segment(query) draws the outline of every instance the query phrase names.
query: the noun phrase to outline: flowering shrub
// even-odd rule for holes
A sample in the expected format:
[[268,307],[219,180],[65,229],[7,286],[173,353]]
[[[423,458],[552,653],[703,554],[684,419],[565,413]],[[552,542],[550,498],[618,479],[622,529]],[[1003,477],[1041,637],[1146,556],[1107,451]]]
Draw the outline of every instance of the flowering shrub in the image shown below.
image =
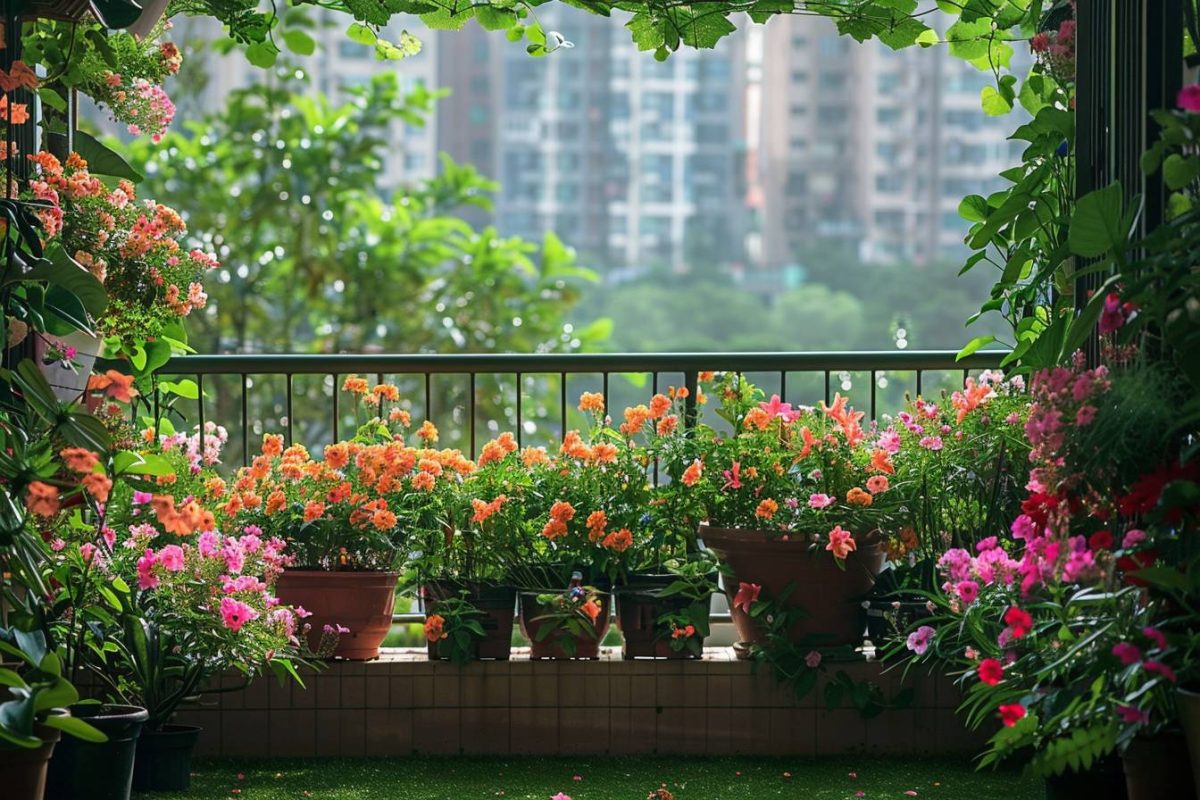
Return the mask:
[[87,163],[75,153],[64,164],[47,151],[30,157],[37,168],[24,195],[50,205],[37,211],[49,247],[60,247],[64,254],[103,283],[109,299],[104,316],[96,322],[101,333],[109,339],[113,349],[133,356],[137,347],[150,340],[181,341],[186,338],[178,321],[208,302],[201,281],[204,272],[218,265],[215,257],[201,250],[184,251],[185,224],[176,211],[150,200],[138,201],[133,183],[122,179],[114,190],[89,173]]
[[412,422],[399,404],[397,387],[385,383],[370,389],[365,380],[351,376],[342,388],[358,396],[361,405],[376,412],[352,440],[326,446],[321,460],[314,460],[301,444],[285,448],[282,436],[265,434],[261,452],[250,465],[239,470],[234,481],[223,494],[222,516],[238,528],[253,527],[289,542],[298,565],[320,569],[391,569],[404,553],[404,535],[431,531],[442,532],[445,527],[444,505],[461,482],[476,466],[459,451],[431,449],[439,434],[433,425],[426,421],[414,434],[421,446],[406,445],[402,433]]
[[[858,547],[856,536],[875,532],[891,506],[892,453],[883,447],[874,432],[862,428],[863,413],[853,410],[839,394],[832,403],[815,408],[790,406],[777,396],[765,399],[762,391],[734,373],[713,378],[712,393],[721,398],[718,414],[734,428],[729,436],[703,423],[687,434],[675,426],[664,432],[659,424],[671,408],[672,398],[660,396],[649,406],[626,414],[626,433],[647,433],[652,451],[672,481],[663,492],[664,505],[715,526],[762,529],[780,537],[805,536],[840,562]],[[686,394],[676,392],[676,401]]]

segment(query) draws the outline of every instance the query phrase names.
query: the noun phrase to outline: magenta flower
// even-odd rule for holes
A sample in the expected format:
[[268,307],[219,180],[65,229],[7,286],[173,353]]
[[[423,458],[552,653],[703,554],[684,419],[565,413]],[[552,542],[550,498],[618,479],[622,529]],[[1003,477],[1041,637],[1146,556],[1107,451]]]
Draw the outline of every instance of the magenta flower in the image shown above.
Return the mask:
[[139,589],[146,590],[156,588],[159,583],[158,579],[153,573],[153,568],[156,562],[156,558],[153,550],[147,548],[143,556],[138,559],[137,563],[138,583]]
[[740,462],[733,462],[730,470],[723,471],[723,476],[726,482],[722,487],[722,492],[726,489],[740,489],[743,485],[740,480]]
[[805,658],[805,662],[808,667],[814,669],[820,666],[822,659],[822,654],[818,651],[814,649],[807,654]]
[[1113,333],[1124,325],[1126,321],[1119,295],[1115,293],[1109,293],[1105,298],[1099,322],[1099,333],[1103,335]]
[[923,655],[927,650],[932,639],[936,632],[935,629],[927,625],[923,625],[908,636],[906,644],[907,648],[918,655]]
[[1137,529],[1130,529],[1125,534],[1122,541],[1122,547],[1126,549],[1131,549],[1135,547],[1146,539],[1146,534],[1143,530]]
[[1147,626],[1142,629],[1143,635],[1152,641],[1158,649],[1167,649],[1167,642],[1163,633],[1154,627]]
[[1165,679],[1171,683],[1177,683],[1177,677],[1173,669],[1168,666],[1164,663],[1156,660],[1148,660],[1143,663],[1143,667],[1147,670],[1162,675]]
[[919,443],[921,447],[934,451],[939,451],[943,449],[943,439],[939,436],[925,436],[920,439]]
[[1200,111],[1200,84],[1193,84],[1184,87],[1180,90],[1177,96],[1177,104],[1180,109],[1185,111],[1194,112]]
[[1124,723],[1131,724],[1148,724],[1150,717],[1149,712],[1131,706],[1123,705],[1117,705],[1116,710],[1117,714]]
[[965,580],[958,583],[955,588],[959,597],[967,604],[973,603],[977,599],[979,592],[979,586],[975,581]]
[[178,545],[167,545],[158,553],[157,560],[164,568],[171,572],[181,572],[184,568],[184,550]]
[[772,419],[780,418],[785,422],[790,422],[798,416],[789,403],[782,402],[778,394],[773,394],[769,402],[763,402],[759,404],[760,408],[768,413]]
[[219,554],[221,550],[220,535],[213,531],[207,531],[200,534],[197,541],[197,549],[201,556],[207,558],[213,557]]
[[1120,660],[1123,665],[1130,665],[1136,663],[1141,660],[1142,656],[1141,651],[1134,644],[1127,642],[1119,642],[1112,647],[1112,654]]
[[258,614],[255,610],[245,603],[229,597],[223,597],[220,604],[220,611],[224,625],[232,631],[237,632],[248,622],[257,618]]

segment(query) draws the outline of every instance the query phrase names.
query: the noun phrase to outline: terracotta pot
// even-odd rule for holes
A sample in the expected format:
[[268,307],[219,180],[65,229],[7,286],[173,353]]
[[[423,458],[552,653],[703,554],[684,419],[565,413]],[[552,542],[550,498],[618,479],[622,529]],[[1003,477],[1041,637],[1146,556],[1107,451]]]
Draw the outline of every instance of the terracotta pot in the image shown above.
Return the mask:
[[0,787],[3,787],[3,797],[7,800],[42,800],[45,789],[48,764],[60,736],[59,730],[40,725],[35,725],[35,734],[44,741],[42,746],[35,748],[24,748],[0,744]]
[[[89,377],[95,362],[103,346],[103,340],[97,336],[78,331],[65,336],[56,336],[46,333],[36,333],[34,337],[34,357],[58,400],[64,403],[79,401],[86,390]],[[45,354],[56,348],[61,349],[74,346],[77,352],[73,360],[76,366],[75,371],[65,367],[60,363],[44,364],[43,359]]]
[[[485,633],[484,638],[475,640],[475,658],[481,660],[506,660],[510,658],[516,599],[516,590],[510,587],[479,583],[465,583],[454,580],[433,580],[422,586],[422,599],[427,614],[437,613],[437,602],[449,598],[463,598],[485,615],[478,620]],[[428,642],[428,652],[430,660],[439,660],[437,642]]]
[[149,713],[142,707],[117,705],[81,705],[72,709],[73,715],[85,720],[108,737],[106,742],[94,743],[68,736],[60,742],[50,763],[45,796],[47,800],[74,800],[83,796],[95,800],[128,800],[131,793],[137,741]]
[[[789,608],[802,607],[808,614],[793,626],[791,634],[796,642],[811,638],[814,644],[833,646],[862,644],[865,627],[865,616],[862,604],[883,564],[884,552],[880,543],[860,537],[857,551],[850,553],[842,570],[827,551],[813,551],[803,537],[786,541],[761,530],[719,528],[701,525],[699,535],[705,546],[713,550],[733,574],[723,580],[730,602],[732,619],[742,644],[755,643],[761,639],[762,629],[741,609],[732,606],[740,582],[760,585],[763,598],[779,597],[791,582],[797,584],[786,601]],[[739,656],[745,653],[745,647],[739,649]]]
[[167,724],[156,730],[145,730],[137,742],[137,754],[134,767],[133,786],[137,791],[186,791],[190,786],[192,756],[202,729],[198,726]]
[[1193,777],[1194,788],[1196,799],[1200,800],[1200,692],[1183,689],[1178,689],[1176,696],[1176,702],[1179,719],[1185,735]]
[[1181,733],[1165,733],[1154,736],[1134,738],[1122,757],[1129,800],[1162,800],[1179,797],[1184,787],[1194,787],[1194,783],[1186,743]]
[[660,575],[632,575],[628,583],[614,590],[617,625],[623,636],[622,656],[626,660],[641,658],[692,659],[701,657],[685,649],[675,650],[670,643],[671,630],[660,627],[657,621],[663,614],[684,611],[691,603],[690,599],[676,596],[665,598],[656,597],[656,592],[669,586],[676,578],[672,574]]
[[[530,658],[534,660],[553,659],[580,659],[593,660],[599,657],[600,646],[609,628],[611,607],[609,594],[599,594],[601,610],[593,625],[594,636],[572,636],[560,630],[551,633],[539,642],[537,634],[543,625],[553,625],[553,621],[537,619],[551,612],[551,608],[541,605],[537,600],[538,593],[521,592],[519,596],[520,602],[520,628],[523,634],[531,643]],[[573,639],[575,644],[573,656],[564,648],[562,642],[568,638]]]
[[349,632],[341,636],[333,657],[357,660],[378,658],[380,645],[390,630],[396,584],[399,575],[393,572],[296,570],[288,569],[283,572],[276,585],[276,593],[282,603],[293,606],[302,606],[313,615],[304,621],[310,625],[309,642],[314,649],[318,646],[325,624],[349,627]]
[[1045,800],[1128,800],[1121,760],[1113,755],[1095,762],[1091,769],[1084,772],[1068,772],[1045,780]]

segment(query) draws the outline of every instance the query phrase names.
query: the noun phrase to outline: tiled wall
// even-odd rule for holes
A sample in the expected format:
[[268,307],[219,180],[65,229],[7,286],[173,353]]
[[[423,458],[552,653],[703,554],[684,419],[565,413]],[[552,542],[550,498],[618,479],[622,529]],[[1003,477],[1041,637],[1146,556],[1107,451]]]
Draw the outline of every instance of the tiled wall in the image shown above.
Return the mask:
[[[514,754],[626,753],[815,755],[859,750],[893,754],[976,751],[981,737],[967,733],[953,711],[961,697],[950,681],[914,671],[904,683],[915,689],[915,701],[906,709],[888,711],[866,722],[851,708],[826,710],[819,689],[798,700],[765,671],[754,675],[749,663],[735,660],[730,649],[709,650],[700,661],[625,661],[610,651],[599,661],[532,662],[520,651],[509,662],[480,662],[462,666],[426,661],[422,652],[392,651],[376,662],[332,664],[320,674],[305,676],[306,688],[264,677],[245,690],[206,696],[204,707],[186,710],[178,721],[204,726],[199,752],[211,755],[332,756],[396,756],[420,753]],[[892,694],[901,684],[901,669],[885,670],[879,663],[829,665],[878,682]]]

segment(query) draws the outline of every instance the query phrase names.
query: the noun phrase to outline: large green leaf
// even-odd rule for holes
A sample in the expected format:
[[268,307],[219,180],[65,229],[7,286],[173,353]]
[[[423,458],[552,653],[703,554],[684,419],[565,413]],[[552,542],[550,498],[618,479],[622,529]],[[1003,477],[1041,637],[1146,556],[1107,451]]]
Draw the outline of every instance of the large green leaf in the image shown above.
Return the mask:
[[1068,240],[1071,251],[1076,255],[1086,257],[1097,257],[1124,249],[1128,242],[1129,230],[1123,211],[1124,206],[1121,182],[1115,182],[1105,187],[1094,191],[1079,199],[1071,219]]
[[88,164],[89,171],[95,174],[127,179],[136,183],[141,182],[144,176],[130,165],[121,155],[91,135],[83,131],[76,131],[74,135],[74,149]]

